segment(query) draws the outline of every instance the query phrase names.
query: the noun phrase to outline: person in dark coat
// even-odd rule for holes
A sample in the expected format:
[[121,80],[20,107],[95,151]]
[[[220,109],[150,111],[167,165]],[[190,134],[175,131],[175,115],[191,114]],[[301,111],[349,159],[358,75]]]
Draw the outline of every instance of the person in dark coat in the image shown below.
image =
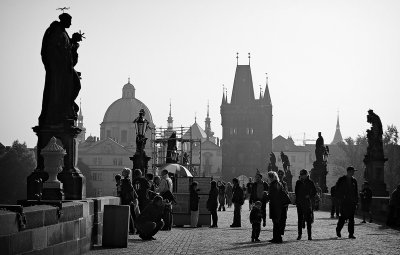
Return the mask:
[[143,177],[142,176],[142,171],[139,169],[135,169],[133,173],[133,178],[132,183],[135,190],[138,195],[139,207],[141,211],[145,208],[150,201],[149,199],[149,195],[148,193],[150,189],[150,185],[147,179]]
[[121,179],[120,184],[120,189],[121,205],[129,205],[130,207],[129,231],[129,233],[134,234],[134,221],[139,214],[140,212],[138,205],[138,196],[134,189],[130,179],[131,170],[128,168],[124,168],[122,171],[122,175],[123,179]]
[[260,242],[259,237],[261,229],[262,213],[261,209],[262,203],[261,201],[256,201],[254,204],[250,213],[250,222],[252,225],[252,230],[251,241],[254,242]]
[[[284,233],[286,225],[287,216],[288,206],[290,205],[284,205],[283,208],[281,216],[281,235],[284,235]],[[279,182],[282,184],[283,190],[287,195],[288,193],[288,186],[286,182],[285,180],[284,182],[285,172],[282,170],[278,170],[278,174]]]
[[242,188],[241,188],[239,184],[239,180],[237,178],[233,178],[232,180],[233,186],[233,194],[232,201],[234,205],[234,214],[233,223],[229,226],[232,227],[241,227],[241,210],[242,206],[244,203],[244,192]]
[[211,181],[211,188],[209,192],[209,196],[207,202],[207,208],[210,212],[212,217],[212,224],[210,227],[210,228],[214,228],[218,227],[218,217],[217,213],[218,203],[218,193],[217,184],[215,180]]
[[282,215],[283,206],[281,198],[282,198],[281,193],[285,191],[283,191],[283,187],[279,180],[277,173],[271,170],[268,174],[269,190],[268,194],[269,206],[269,217],[273,223],[273,238],[269,241],[273,243],[282,243],[281,229],[282,229],[281,215]]
[[302,228],[305,228],[305,224],[307,224],[307,228],[308,240],[312,240],[312,225],[314,217],[313,212],[313,207],[312,202],[317,193],[317,191],[314,182],[309,178],[307,170],[303,169],[300,172],[300,179],[296,181],[295,190],[296,203],[298,219],[298,235],[297,240],[300,240],[302,236]]
[[195,182],[192,182],[190,190],[190,201],[191,219],[191,227],[197,227],[198,223],[199,215],[199,198],[200,200],[198,193],[198,182],[194,181]]
[[361,211],[362,211],[363,221],[360,223],[366,223],[365,218],[366,220],[366,214],[370,215],[369,216],[369,222],[372,223],[372,215],[370,207],[371,207],[372,197],[372,191],[369,186],[369,184],[366,180],[363,185],[363,187],[360,193]]
[[136,224],[139,233],[139,237],[143,240],[155,240],[154,235],[163,227],[164,223],[162,217],[163,217],[164,205],[163,198],[158,195],[154,197],[152,202],[148,204],[142,213],[137,217]]
[[336,218],[340,217],[339,216],[339,206],[336,197],[336,187],[334,184],[331,188],[330,192],[331,194],[331,218],[334,218],[336,213]]
[[267,200],[265,196],[264,195],[264,191],[268,191],[269,187],[267,183],[262,180],[262,174],[258,172],[257,172],[255,177],[255,181],[251,186],[251,192],[249,200],[249,203],[252,204],[256,202],[256,201],[260,201],[262,204],[260,208],[261,208],[263,224],[264,228],[266,225],[266,208]]
[[354,167],[347,167],[347,175],[343,176],[339,178],[336,184],[336,196],[338,200],[340,207],[340,214],[336,229],[336,233],[338,237],[341,237],[341,230],[344,225],[346,220],[348,220],[348,230],[350,239],[355,239],[354,232],[354,217],[358,202],[358,188],[356,179],[353,176],[355,171]]

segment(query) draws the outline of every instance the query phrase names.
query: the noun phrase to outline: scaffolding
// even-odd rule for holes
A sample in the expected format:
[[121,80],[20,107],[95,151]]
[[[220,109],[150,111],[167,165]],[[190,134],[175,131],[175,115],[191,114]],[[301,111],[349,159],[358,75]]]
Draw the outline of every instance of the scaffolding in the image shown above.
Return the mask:
[[[164,128],[160,127],[160,128],[153,129],[152,135],[152,139],[153,151],[152,160],[153,172],[157,172],[155,171],[166,164],[167,152],[167,147],[168,141],[172,133],[175,132],[176,134],[176,143],[178,155],[176,163],[185,166],[191,172],[193,176],[199,176],[201,168],[201,139],[197,139],[193,138],[192,133],[192,127],[184,127],[180,127]],[[199,148],[199,162],[193,160],[195,155],[193,155],[193,151],[194,147]],[[186,152],[187,157],[184,156]]]

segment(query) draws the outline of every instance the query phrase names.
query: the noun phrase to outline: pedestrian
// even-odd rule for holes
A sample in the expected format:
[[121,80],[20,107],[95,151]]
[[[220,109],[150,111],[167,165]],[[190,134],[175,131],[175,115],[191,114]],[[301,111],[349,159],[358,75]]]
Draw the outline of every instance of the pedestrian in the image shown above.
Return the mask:
[[249,180],[247,184],[246,185],[246,194],[249,199],[249,209],[251,212],[252,202],[251,204],[250,199],[252,192],[252,188],[253,182],[252,177],[249,177]]
[[330,192],[331,194],[331,218],[334,218],[336,213],[336,218],[340,217],[339,216],[339,206],[336,197],[336,187],[334,184],[331,188]]
[[233,193],[232,188],[232,184],[229,182],[228,181],[226,188],[226,199],[227,207],[230,208],[231,208],[232,204],[232,197]]
[[312,202],[317,193],[317,191],[314,182],[309,178],[308,171],[303,168],[300,172],[300,179],[296,181],[295,190],[296,203],[298,220],[298,235],[297,240],[301,240],[302,236],[302,229],[307,225],[308,240],[312,240],[312,224],[314,219],[313,208]]
[[207,205],[207,209],[210,211],[212,218],[212,225],[209,227],[212,228],[217,228],[218,226],[218,217],[217,213],[218,203],[218,192],[217,185],[216,181],[212,180],[210,184],[211,184],[211,188],[209,192],[209,196],[206,205]]
[[317,193],[313,200],[314,210],[317,211],[318,211],[320,207],[320,203],[322,195],[322,189],[320,187],[318,182],[316,182],[315,185],[317,192]]
[[255,181],[252,185],[251,192],[249,200],[249,204],[252,204],[256,202],[256,201],[260,201],[262,203],[260,209],[261,207],[262,218],[264,228],[266,225],[266,210],[267,198],[268,197],[264,196],[264,191],[268,191],[269,186],[266,182],[262,180],[262,175],[258,170],[255,176]]
[[164,169],[163,171],[162,169],[160,183],[158,187],[158,191],[161,196],[165,199],[172,203],[172,204],[176,204],[176,201],[174,196],[172,192],[173,192],[173,184],[172,180],[169,176],[169,174],[168,170]]
[[[285,227],[286,227],[287,213],[289,205],[289,204],[283,206],[281,217],[281,235],[284,235]],[[278,170],[278,174],[279,182],[282,184],[283,190],[288,196],[288,186],[286,182],[285,180],[284,182],[285,174],[283,170]]]
[[400,225],[400,183],[395,190],[392,193],[390,197],[389,204],[389,211],[388,215],[387,222],[386,224],[391,227],[396,227],[396,225]]
[[219,204],[218,211],[221,211],[221,208],[224,212],[226,210],[225,207],[225,199],[226,201],[225,192],[225,183],[221,181],[218,181],[217,185],[218,187],[218,198]]
[[233,194],[232,201],[234,205],[234,212],[233,223],[229,226],[232,227],[241,227],[241,210],[242,206],[244,203],[244,194],[243,190],[240,186],[239,184],[239,180],[237,178],[233,178],[232,180],[233,186]]
[[346,220],[348,220],[348,230],[350,239],[355,239],[354,232],[354,217],[358,202],[358,187],[356,179],[353,176],[356,170],[354,167],[350,166],[347,169],[347,174],[339,178],[336,184],[336,194],[340,208],[340,214],[336,229],[336,233],[338,237],[341,237],[341,230],[344,225]]
[[[268,197],[269,203],[269,217],[273,223],[273,238],[268,242],[277,243],[283,243],[282,236],[282,224],[281,219],[282,211],[285,205],[291,203],[286,200],[291,200],[287,196],[283,189],[283,187],[279,180],[277,173],[273,171],[267,173],[269,185]],[[286,198],[285,200],[282,198]]]
[[116,174],[115,176],[116,186],[116,193],[119,198],[121,194],[121,178],[122,178],[120,174]]
[[147,173],[146,175],[146,179],[148,182],[150,186],[149,190],[148,191],[148,198],[149,200],[153,200],[156,195],[157,195],[156,191],[156,187],[154,181],[154,175],[151,173]]
[[142,175],[142,171],[139,169],[135,169],[133,173],[133,178],[132,182],[133,186],[138,196],[139,206],[139,208],[142,212],[149,202],[150,202],[148,192],[150,188],[150,185],[148,181]]
[[252,229],[251,242],[260,242],[259,237],[261,229],[262,214],[261,210],[262,202],[260,201],[256,201],[254,204],[250,213],[250,222],[252,225]]
[[163,197],[156,195],[152,202],[147,205],[147,206],[137,219],[136,225],[139,233],[139,237],[143,240],[155,240],[154,235],[163,227],[164,223],[162,218],[164,209]]
[[369,186],[369,182],[365,181],[362,187],[362,189],[360,193],[360,196],[361,208],[363,220],[361,223],[366,223],[366,214],[368,214],[369,218],[369,222],[372,223],[372,215],[370,207],[371,207],[372,197],[372,191]]
[[140,212],[140,210],[138,206],[138,196],[134,189],[130,179],[131,171],[129,168],[124,168],[122,171],[122,175],[123,179],[121,181],[121,205],[127,205],[130,207],[129,228],[129,233],[133,235],[135,231],[134,224],[135,219],[139,216]]
[[195,182],[192,182],[190,189],[190,201],[191,219],[191,227],[195,228],[198,224],[199,214],[199,198],[200,200],[198,193],[198,182],[194,181]]

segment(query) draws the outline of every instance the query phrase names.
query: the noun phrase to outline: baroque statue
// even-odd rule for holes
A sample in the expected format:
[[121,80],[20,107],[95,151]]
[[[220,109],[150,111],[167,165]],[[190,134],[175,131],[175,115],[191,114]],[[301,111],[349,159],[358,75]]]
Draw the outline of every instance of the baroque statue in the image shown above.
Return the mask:
[[81,88],[80,75],[74,68],[78,61],[78,55],[77,51],[79,47],[79,42],[84,38],[82,33],[74,33],[71,39],[65,30],[71,26],[72,17],[67,13],[63,13],[59,15],[59,21],[52,22],[45,32],[42,42],[41,55],[46,73],[45,84],[43,94],[42,108],[39,120],[39,125],[53,125],[62,124],[69,120],[76,120],[79,108],[75,101]]

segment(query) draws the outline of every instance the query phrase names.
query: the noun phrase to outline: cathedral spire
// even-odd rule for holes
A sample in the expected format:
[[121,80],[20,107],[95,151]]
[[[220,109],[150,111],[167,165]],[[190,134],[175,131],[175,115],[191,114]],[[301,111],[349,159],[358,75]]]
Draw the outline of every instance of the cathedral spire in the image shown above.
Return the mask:
[[[255,99],[254,95],[254,91],[251,71],[250,66],[251,65],[237,65],[235,75],[231,99],[231,104],[238,105],[248,105],[254,103]],[[249,56],[249,62],[250,60],[250,54]]]
[[223,91],[222,100],[221,105],[225,104],[226,103],[225,88],[224,84],[222,85]]
[[337,120],[336,129],[333,140],[331,143],[332,144],[336,144],[340,142],[343,142],[343,140],[340,129],[339,118],[339,112],[338,110],[337,116]]

